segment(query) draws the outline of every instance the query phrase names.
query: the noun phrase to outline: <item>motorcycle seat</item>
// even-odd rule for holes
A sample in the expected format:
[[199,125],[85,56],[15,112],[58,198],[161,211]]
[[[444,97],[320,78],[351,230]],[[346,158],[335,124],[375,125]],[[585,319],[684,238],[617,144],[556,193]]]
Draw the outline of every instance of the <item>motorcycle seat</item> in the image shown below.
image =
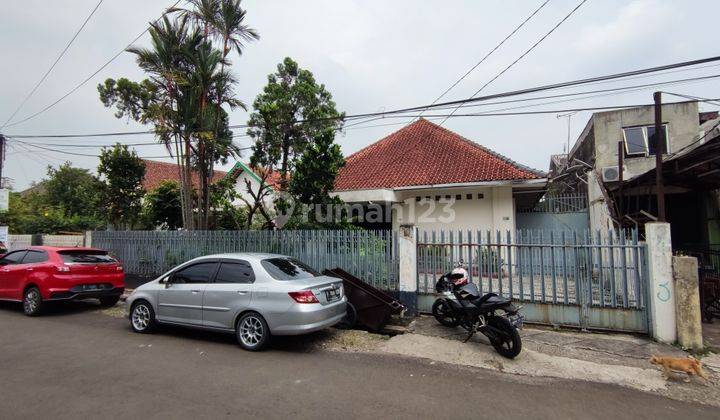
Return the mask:
[[499,296],[493,293],[489,293],[471,302],[477,307],[484,311],[489,311],[501,307],[510,303],[511,299]]

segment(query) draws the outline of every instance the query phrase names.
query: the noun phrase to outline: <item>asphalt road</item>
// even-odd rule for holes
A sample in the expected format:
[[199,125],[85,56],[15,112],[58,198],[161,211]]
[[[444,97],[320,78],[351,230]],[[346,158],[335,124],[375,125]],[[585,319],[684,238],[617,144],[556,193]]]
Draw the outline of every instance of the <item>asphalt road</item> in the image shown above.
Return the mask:
[[277,340],[267,351],[256,353],[245,352],[236,345],[232,336],[179,329],[165,329],[153,335],[139,335],[131,332],[126,320],[107,316],[84,304],[57,309],[40,318],[25,318],[16,305],[0,304],[0,419],[27,418],[219,418],[441,418],[600,418],[605,419],[720,418],[717,408],[689,404],[622,388],[585,382],[523,378],[477,369],[467,369],[420,360],[388,356],[317,351],[307,344],[315,338]]

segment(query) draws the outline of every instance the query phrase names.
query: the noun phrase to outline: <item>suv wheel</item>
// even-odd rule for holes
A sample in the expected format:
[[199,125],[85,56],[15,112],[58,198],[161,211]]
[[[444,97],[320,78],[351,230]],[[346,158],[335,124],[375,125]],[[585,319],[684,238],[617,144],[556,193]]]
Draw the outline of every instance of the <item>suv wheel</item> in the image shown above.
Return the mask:
[[270,337],[270,332],[267,323],[261,315],[255,312],[250,312],[241,317],[237,324],[236,333],[239,344],[246,350],[255,351],[261,350],[267,343]]
[[25,292],[23,298],[23,310],[26,316],[35,316],[39,315],[44,307],[42,297],[40,291],[37,287],[29,287]]
[[141,333],[150,333],[155,327],[155,315],[152,307],[147,301],[139,301],[134,304],[130,313],[130,323],[134,332]]

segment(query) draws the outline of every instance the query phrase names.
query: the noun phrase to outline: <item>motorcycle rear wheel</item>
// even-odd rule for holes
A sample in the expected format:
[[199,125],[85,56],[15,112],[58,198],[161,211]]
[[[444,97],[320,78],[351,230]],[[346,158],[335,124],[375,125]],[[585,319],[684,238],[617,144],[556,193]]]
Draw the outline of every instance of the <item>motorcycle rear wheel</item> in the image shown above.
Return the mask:
[[433,315],[438,322],[442,325],[448,327],[456,327],[460,325],[460,321],[454,317],[454,313],[448,302],[443,299],[439,299],[434,302],[432,307],[432,311]]
[[508,319],[500,316],[495,316],[488,319],[488,325],[502,332],[502,336],[496,337],[488,337],[497,352],[504,357],[512,359],[519,355],[522,349],[522,345],[520,336],[516,327],[512,325]]

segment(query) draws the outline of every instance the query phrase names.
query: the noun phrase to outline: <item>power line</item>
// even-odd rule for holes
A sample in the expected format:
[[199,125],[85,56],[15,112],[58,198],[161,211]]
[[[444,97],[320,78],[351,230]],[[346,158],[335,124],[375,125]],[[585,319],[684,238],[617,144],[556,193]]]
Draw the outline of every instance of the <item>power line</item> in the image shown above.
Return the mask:
[[[570,100],[582,100],[600,96],[610,96],[608,95],[592,95],[594,94],[607,92],[613,95],[626,93],[629,91],[636,91],[664,85],[689,83],[718,78],[720,74],[701,76],[690,78],[656,82],[645,84],[618,87],[612,88],[570,93],[544,96],[511,100],[490,102],[477,104],[461,105],[460,108],[466,108],[486,106],[501,104],[524,102],[538,100],[589,95],[589,96]],[[561,102],[555,101],[531,105],[536,106]],[[437,107],[433,109],[449,109],[453,107]],[[515,108],[507,108],[510,109],[517,109]]]
[[[577,92],[543,97],[523,98],[515,100],[486,102],[495,99],[499,99],[576,86],[626,78],[639,75],[648,74],[720,61],[720,55],[701,59],[618,73],[534,87],[471,98],[451,101],[429,105],[418,106],[379,112],[355,114],[342,117],[330,117],[296,121],[302,123],[343,119],[347,121],[351,121],[411,112],[419,112],[425,109],[447,109],[453,106],[471,104],[465,106],[482,106],[503,103],[531,101],[550,98],[581,95],[589,93],[612,91],[618,91],[659,85],[703,80],[720,77],[720,75],[713,75],[667,81],[648,84],[629,86],[586,92]],[[143,131],[107,133],[50,135],[7,135],[8,137],[21,138],[57,138],[113,136],[147,134],[154,134],[153,130]],[[228,125],[229,129],[248,128],[248,124]],[[244,136],[240,133],[237,137]]]
[[[55,101],[46,106],[37,112],[19,121],[6,125],[8,127],[16,126],[17,125],[30,120],[45,112],[59,103],[72,94],[98,74],[116,59],[142,37],[150,29],[147,27],[125,47],[113,56],[98,69],[65,94]],[[168,10],[172,9],[179,4],[183,0],[178,0],[164,12],[163,17],[167,12]],[[154,23],[160,20],[162,16],[153,22]]]
[[[484,62],[507,41],[517,32],[530,20],[543,8],[548,4],[550,0],[545,0],[533,13],[524,20],[498,44],[492,49],[479,61],[464,74],[432,102],[430,106],[435,104],[454,88],[480,65]],[[420,113],[422,115],[424,111]]]
[[[17,139],[13,139],[14,141],[19,143],[27,147],[31,147],[36,148],[42,150],[74,156],[89,157],[99,157],[100,155],[95,154],[91,154],[71,152],[66,151],[28,143]],[[150,156],[142,157],[139,158],[146,158],[144,159],[155,158],[167,158],[170,156]]]
[[[489,85],[500,77],[517,63],[525,57],[566,21],[582,6],[587,2],[587,0],[583,0],[573,9],[549,31],[538,40],[532,46],[506,67],[477,90],[470,98],[474,98]],[[442,120],[439,125],[442,125],[447,119]],[[452,111],[450,115],[454,114],[457,111]]]
[[15,110],[0,128],[1,129],[5,127],[33,95],[39,87],[46,79],[70,47],[100,6],[104,0],[100,0],[81,25],[50,67],[41,78],[30,92],[23,100]]
[[[70,155],[90,157],[98,157],[101,155],[81,153],[74,152],[70,152],[49,147],[47,146],[62,147],[92,147],[97,148],[112,147],[116,144],[100,145],[87,145],[67,144],[51,143],[53,144],[36,143],[23,141],[12,137],[7,137],[15,143],[20,143],[20,145],[34,147],[43,150]],[[162,143],[142,143],[138,145],[153,145],[162,146]],[[237,150],[248,150],[252,147],[241,147]],[[154,156],[145,158],[155,158],[166,157],[168,156]],[[129,143],[124,146],[131,146]]]
[[719,99],[709,99],[707,98],[690,95],[681,94],[664,91],[660,93],[664,93],[670,95],[698,101],[708,103],[716,106],[720,106],[720,104],[716,102]]

